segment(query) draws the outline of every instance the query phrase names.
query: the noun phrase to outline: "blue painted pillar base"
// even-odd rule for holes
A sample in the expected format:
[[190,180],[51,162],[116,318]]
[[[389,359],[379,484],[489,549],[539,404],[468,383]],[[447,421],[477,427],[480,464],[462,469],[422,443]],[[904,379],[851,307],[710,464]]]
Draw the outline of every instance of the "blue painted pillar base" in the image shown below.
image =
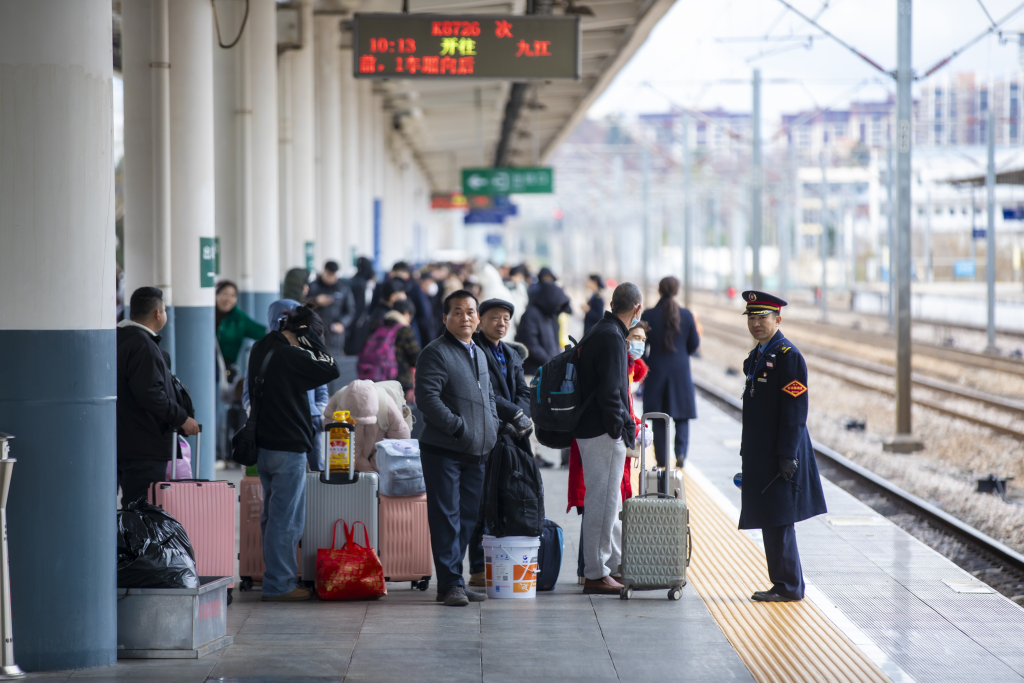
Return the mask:
[[58,670],[116,665],[116,338],[114,329],[65,331],[0,330],[0,430],[16,437],[11,443],[11,457],[16,458],[7,509],[13,612],[13,633],[16,662],[27,671]]
[[255,320],[259,321],[257,315],[258,311],[255,302],[256,293],[251,291],[240,291],[238,297],[237,305],[242,311]]
[[[176,345],[175,374],[188,389],[195,409],[195,418],[203,427],[202,451],[198,471],[196,459],[193,454],[193,470],[195,478],[214,479],[216,454],[216,382],[215,317],[213,306],[174,306],[175,324],[174,336]],[[195,454],[195,437],[188,439]]]

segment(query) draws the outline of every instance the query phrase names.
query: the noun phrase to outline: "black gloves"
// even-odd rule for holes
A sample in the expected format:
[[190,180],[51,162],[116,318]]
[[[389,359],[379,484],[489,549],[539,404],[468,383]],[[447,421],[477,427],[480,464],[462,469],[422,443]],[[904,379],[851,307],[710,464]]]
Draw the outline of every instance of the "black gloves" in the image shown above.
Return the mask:
[[798,467],[798,460],[784,457],[779,457],[779,473],[784,481],[790,481],[797,471]]
[[508,430],[509,435],[518,438],[523,438],[527,436],[532,432],[533,428],[530,418],[525,415],[523,411],[519,411],[506,426]]

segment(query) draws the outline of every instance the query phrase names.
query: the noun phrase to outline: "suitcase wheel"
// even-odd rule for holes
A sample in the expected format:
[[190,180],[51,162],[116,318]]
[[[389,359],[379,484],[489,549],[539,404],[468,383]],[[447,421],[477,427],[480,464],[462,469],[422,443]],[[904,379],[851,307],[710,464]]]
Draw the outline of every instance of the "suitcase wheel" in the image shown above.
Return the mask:
[[680,600],[682,595],[682,587],[674,587],[668,591],[668,599],[675,601]]
[[252,590],[254,583],[251,577],[242,577],[239,587],[239,590],[243,592],[247,592]]
[[413,582],[413,586],[424,592],[428,590],[429,584],[429,578],[424,578],[417,582]]
[[227,591],[227,600],[226,602],[229,607],[231,605],[233,601],[232,588],[228,588]]
[[632,586],[624,586],[620,591],[620,599],[627,600],[631,599],[633,594],[633,590]]

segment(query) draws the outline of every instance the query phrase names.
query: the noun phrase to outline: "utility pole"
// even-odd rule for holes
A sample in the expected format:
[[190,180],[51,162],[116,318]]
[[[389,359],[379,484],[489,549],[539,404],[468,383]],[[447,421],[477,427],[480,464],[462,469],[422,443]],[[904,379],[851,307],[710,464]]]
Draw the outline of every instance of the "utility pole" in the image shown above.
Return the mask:
[[794,226],[796,221],[797,213],[795,184],[797,176],[795,158],[795,145],[790,141],[788,152],[788,183],[785,185],[786,189],[781,194],[780,206],[786,207],[782,214],[778,223],[776,232],[780,255],[779,276],[779,297],[785,299],[788,293],[788,280],[789,260],[793,239]]
[[888,196],[888,203],[887,207],[888,219],[888,306],[889,330],[894,333],[896,328],[895,317],[895,285],[896,249],[895,222],[896,214],[894,190],[895,174],[894,152],[895,142],[894,131],[890,123],[888,140],[887,190]]
[[684,307],[688,309],[691,307],[692,270],[692,220],[691,197],[691,165],[689,145],[689,115],[685,110],[682,114],[682,163],[683,185],[683,229],[684,291]]
[[995,341],[995,271],[996,267],[995,212],[995,186],[996,182],[995,163],[995,139],[994,92],[990,81],[989,90],[987,121],[987,155],[988,159],[986,179],[987,207],[986,258],[987,308],[987,340],[986,353],[997,354],[998,350]]
[[971,197],[972,201],[971,210],[971,224],[970,247],[970,259],[972,263],[972,281],[977,281],[976,268],[977,264],[976,245],[976,220],[977,208],[975,194],[975,185],[971,184]]
[[642,141],[642,209],[643,253],[643,296],[648,297],[650,287],[649,266],[650,255],[649,216],[649,152],[645,141]]
[[819,155],[819,161],[821,176],[820,194],[821,204],[820,220],[821,228],[819,239],[819,247],[821,266],[821,294],[820,301],[822,322],[827,322],[828,318],[827,297],[827,287],[828,229],[827,223],[828,209],[828,182],[826,172],[826,151],[823,147]]
[[911,52],[912,0],[897,0],[898,24],[897,113],[897,211],[898,217],[897,298],[896,329],[897,333],[896,370],[896,434],[884,442],[883,449],[891,452],[905,453],[923,449],[923,444],[915,438],[912,432],[911,399],[911,313],[910,309],[911,285],[911,176],[912,112],[911,91],[912,77]]
[[751,236],[750,240],[752,252],[752,288],[758,291],[762,288],[760,266],[760,251],[762,235],[762,196],[763,176],[761,152],[761,75],[759,69],[753,69],[753,88],[752,126],[753,130],[751,201]]
[[924,247],[925,281],[929,283],[933,281],[933,272],[931,248],[931,225],[932,215],[931,192],[929,189],[926,196],[926,219],[925,224]]

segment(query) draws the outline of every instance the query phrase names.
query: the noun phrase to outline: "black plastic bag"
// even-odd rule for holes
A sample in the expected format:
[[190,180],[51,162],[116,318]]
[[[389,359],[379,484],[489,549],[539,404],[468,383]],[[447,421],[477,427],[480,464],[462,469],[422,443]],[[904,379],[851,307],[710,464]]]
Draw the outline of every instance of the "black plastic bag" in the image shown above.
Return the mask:
[[193,549],[185,531],[181,524],[162,509],[141,499],[131,503],[117,513],[118,534],[117,539],[117,584],[119,588],[197,588],[199,583]]

